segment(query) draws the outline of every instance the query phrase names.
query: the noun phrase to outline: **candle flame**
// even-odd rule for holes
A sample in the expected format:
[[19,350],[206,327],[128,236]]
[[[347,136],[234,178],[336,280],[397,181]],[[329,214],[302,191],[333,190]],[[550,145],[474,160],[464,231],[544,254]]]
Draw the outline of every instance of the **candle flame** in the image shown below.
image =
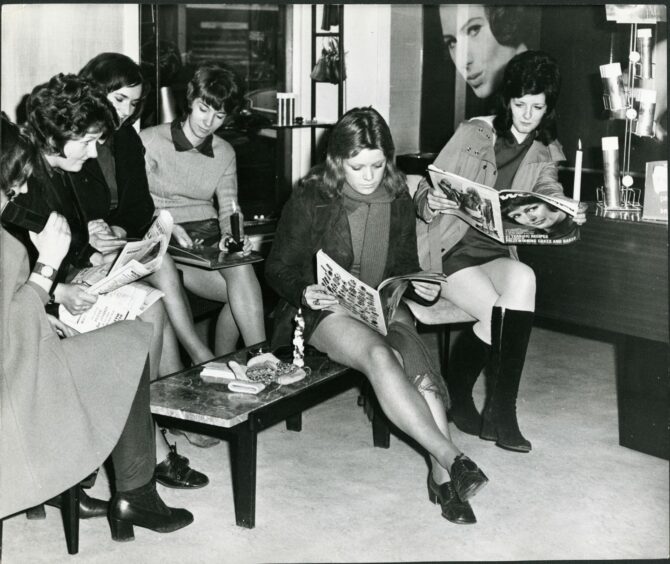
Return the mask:
[[578,150],[582,151],[582,146],[581,139],[578,139]]

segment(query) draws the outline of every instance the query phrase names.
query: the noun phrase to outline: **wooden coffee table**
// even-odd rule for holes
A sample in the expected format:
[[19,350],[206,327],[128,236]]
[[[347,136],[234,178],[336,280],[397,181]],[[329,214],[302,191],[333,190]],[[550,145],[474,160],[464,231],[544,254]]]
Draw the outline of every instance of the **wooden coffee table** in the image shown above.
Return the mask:
[[[374,407],[368,411],[372,424],[374,446],[385,448],[389,447],[389,432],[388,423],[378,407],[365,378],[361,374],[334,362],[319,353],[307,353],[305,363],[312,373],[302,381],[286,386],[271,385],[257,395],[232,393],[222,384],[205,383],[199,378],[200,365],[161,378],[151,383],[151,411],[161,425],[206,434],[231,441],[231,461],[236,522],[240,527],[253,528],[255,524],[257,433],[281,421],[286,421],[287,430],[300,431],[302,426],[302,411],[320,403],[353,386],[360,385],[366,391],[368,404]],[[215,360],[220,361],[234,360],[246,364],[248,348]]]

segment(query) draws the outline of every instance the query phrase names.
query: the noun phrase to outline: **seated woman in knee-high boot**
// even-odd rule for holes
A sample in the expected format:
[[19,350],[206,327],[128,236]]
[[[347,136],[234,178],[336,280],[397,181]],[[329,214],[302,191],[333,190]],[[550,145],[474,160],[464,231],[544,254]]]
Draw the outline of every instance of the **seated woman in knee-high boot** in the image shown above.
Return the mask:
[[[115,473],[114,494],[108,513],[114,540],[132,540],[134,525],[161,532],[175,531],[191,523],[194,517],[186,510],[167,507],[156,491],[153,476],[156,461],[153,430],[149,406],[148,354],[153,326],[139,321],[123,321],[86,334],[61,337],[69,334],[68,328],[44,310],[54,284],[53,273],[58,270],[69,249],[71,236],[68,224],[62,215],[51,212],[42,229],[33,225],[28,235],[37,260],[31,272],[27,250],[18,239],[0,226],[0,340],[3,350],[0,378],[0,426],[2,433],[0,444],[0,519],[43,502],[78,483],[98,467],[111,455]],[[11,199],[28,190],[26,181],[39,157],[33,145],[3,116],[0,122],[0,208],[4,212]]]
[[[85,286],[71,283],[72,276],[81,268],[106,259],[90,243],[87,209],[84,205],[85,198],[80,197],[83,188],[74,182],[87,160],[96,158],[99,141],[113,134],[118,120],[114,107],[92,81],[73,75],[57,75],[47,82],[34,88],[27,102],[28,121],[25,129],[37,146],[40,157],[28,182],[30,189],[28,193],[17,196],[15,203],[43,217],[54,211],[65,217],[69,224],[72,235],[70,248],[57,273],[53,293],[53,301],[64,306],[70,313],[77,315],[89,310],[98,297],[87,292]],[[189,467],[186,458],[169,451],[161,436],[157,436],[158,453],[162,460],[157,469],[157,477],[164,484],[179,487],[202,487],[208,483],[207,477]],[[166,322],[163,301],[159,300],[139,316],[141,320],[152,323],[154,327],[150,350],[150,376],[151,380],[157,378],[162,351],[162,339]],[[33,258],[35,254],[29,239],[24,231],[18,233]]]
[[[418,224],[420,254],[429,255],[422,264],[436,270],[441,268],[448,276],[443,295],[477,320],[472,329],[466,329],[454,345],[450,358],[447,382],[452,402],[449,415],[461,431],[495,442],[498,446],[518,452],[529,452],[532,446],[519,429],[516,411],[516,401],[534,314],[535,277],[531,268],[517,260],[515,247],[501,244],[470,227],[460,219],[442,211],[459,206],[437,188],[431,188],[425,179],[419,186],[414,198],[419,216],[425,221]],[[499,108],[495,116],[478,117],[463,123],[437,157],[434,164],[438,167],[499,190],[512,189],[564,197],[562,187],[557,178],[556,162],[565,159],[556,137],[555,108],[560,86],[560,71],[552,58],[540,51],[527,51],[512,57],[504,72]],[[491,385],[482,418],[474,405],[472,390],[481,370],[487,365]],[[581,212],[573,219],[577,223],[585,222],[585,214]],[[440,256],[433,256],[434,249],[441,249]]]
[[[430,454],[431,468],[428,478],[429,499],[440,502],[443,516],[453,522],[462,524],[477,522],[468,500],[488,481],[477,465],[464,455],[451,440],[445,410],[446,390],[415,327],[413,318],[405,305],[401,305],[390,323],[388,335],[384,336],[352,317],[324,287],[315,283],[314,256],[319,248],[359,279],[373,286],[390,276],[415,272],[419,269],[413,208],[404,176],[394,167],[394,147],[388,125],[374,108],[355,108],[346,113],[333,128],[329,137],[326,162],[312,170],[293,193],[283,210],[271,252],[266,262],[266,278],[283,299],[275,313],[275,325],[281,328],[300,306],[305,318],[305,342],[328,354],[329,358],[360,371],[368,378],[384,411],[391,421],[420,444]],[[430,302],[437,298],[440,286],[436,284],[413,283],[414,295]]]

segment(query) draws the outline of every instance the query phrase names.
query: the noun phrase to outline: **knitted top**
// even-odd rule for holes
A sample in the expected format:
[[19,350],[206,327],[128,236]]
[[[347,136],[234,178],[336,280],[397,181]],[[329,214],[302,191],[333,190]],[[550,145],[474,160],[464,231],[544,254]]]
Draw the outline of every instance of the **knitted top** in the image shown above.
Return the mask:
[[170,123],[147,128],[139,133],[146,150],[145,161],[150,191],[157,209],[168,209],[177,223],[218,217],[222,234],[230,232],[230,215],[233,211],[233,201],[237,201],[237,181],[235,151],[229,143],[217,136],[213,136],[212,146],[215,158],[204,155],[194,148],[184,151],[177,151],[172,140]]

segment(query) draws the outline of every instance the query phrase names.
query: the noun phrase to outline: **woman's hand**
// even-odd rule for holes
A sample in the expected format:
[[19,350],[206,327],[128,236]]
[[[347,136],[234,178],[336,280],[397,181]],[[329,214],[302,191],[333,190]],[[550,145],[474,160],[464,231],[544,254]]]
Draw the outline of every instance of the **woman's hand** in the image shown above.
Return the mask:
[[79,334],[76,330],[72,328],[65,324],[53,315],[47,314],[48,320],[52,328],[56,333],[59,337],[64,338],[71,337]]
[[448,197],[445,192],[439,187],[435,186],[428,191],[427,196],[428,207],[434,212],[441,213],[446,210],[451,209],[459,209],[459,203]]
[[191,249],[189,248],[193,248],[194,244],[199,242],[201,245],[202,240],[193,241],[186,231],[182,226],[178,224],[174,224],[172,232],[172,236],[180,247]]
[[339,303],[338,299],[334,296],[325,288],[321,285],[317,284],[306,286],[302,296],[302,303],[311,309],[316,310],[324,309],[338,305]]
[[38,251],[39,255],[39,261],[57,270],[60,266],[69,249],[71,240],[71,234],[69,226],[65,218],[55,212],[51,212],[43,230],[39,233],[29,232],[30,239]]
[[97,300],[99,296],[87,292],[87,287],[80,284],[71,284],[61,283],[56,286],[54,293],[55,301],[64,305],[67,310],[73,315],[79,315],[90,309]]
[[243,243],[242,255],[245,256],[250,254],[253,250],[253,244],[247,235],[244,235],[242,243]]
[[417,295],[425,300],[431,302],[435,300],[439,295],[441,291],[441,285],[436,283],[425,282],[417,281],[410,281]]
[[126,239],[120,239],[116,233],[112,229],[103,219],[88,221],[89,244],[98,251],[104,254],[114,253],[126,244]]

